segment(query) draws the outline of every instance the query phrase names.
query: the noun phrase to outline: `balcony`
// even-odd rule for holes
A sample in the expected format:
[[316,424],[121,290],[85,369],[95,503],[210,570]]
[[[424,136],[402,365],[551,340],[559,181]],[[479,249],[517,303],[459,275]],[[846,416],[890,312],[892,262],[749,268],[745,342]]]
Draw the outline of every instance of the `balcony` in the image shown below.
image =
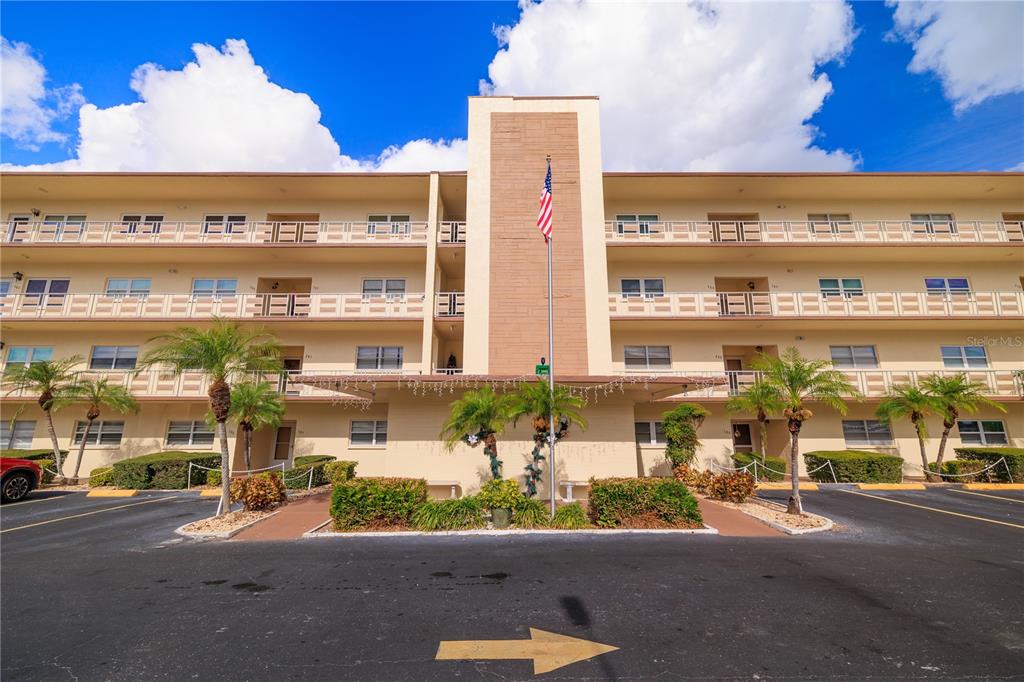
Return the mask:
[[439,292],[435,294],[435,316],[441,318],[460,318],[464,317],[465,311],[465,292]]
[[719,244],[783,244],[788,243],[811,244],[951,244],[959,243],[988,244],[1024,243],[1024,223],[997,221],[959,221],[947,223],[925,223],[902,220],[855,221],[843,222],[769,221],[730,222],[710,221],[687,221],[625,222],[610,220],[606,222],[606,240],[610,243]]
[[612,317],[625,319],[794,318],[995,318],[1024,316],[1024,293],[1008,291],[998,292],[975,292],[968,294],[935,294],[923,292],[866,292],[860,295],[838,296],[825,296],[820,292],[708,292],[667,293],[660,295],[635,295],[609,294],[609,311]]
[[345,319],[420,318],[425,312],[425,294],[366,295],[359,293],[312,293],[244,294],[221,296],[200,296],[184,293],[155,293],[142,296],[117,296],[83,293],[79,294],[19,294],[0,297],[0,317],[10,320],[53,319],[126,320],[170,320],[209,319],[216,316],[237,319],[319,319],[324,320]]
[[274,222],[262,221],[230,224],[210,223],[203,221],[165,221],[157,223],[92,222],[60,224],[39,222],[10,224],[2,238],[5,244],[51,245],[105,244],[151,246],[238,245],[341,245],[348,244],[361,245],[426,243],[427,223],[422,221],[390,223],[338,221],[320,222]]
[[[885,396],[894,385],[910,383],[915,384],[925,377],[935,374],[948,376],[966,374],[969,379],[985,386],[985,393],[988,397],[1019,399],[1024,397],[1024,377],[1019,370],[894,370],[867,369],[863,370],[842,370],[856,389],[868,399],[877,399]],[[714,372],[672,371],[658,372],[654,370],[644,369],[633,372],[627,370],[626,374],[638,374],[660,376],[682,375],[704,379],[697,382],[697,388],[685,393],[688,398],[726,399],[739,393],[758,378],[761,373],[750,371],[724,371]]]
[[465,244],[466,238],[466,222],[445,221],[440,223],[438,234],[438,244]]

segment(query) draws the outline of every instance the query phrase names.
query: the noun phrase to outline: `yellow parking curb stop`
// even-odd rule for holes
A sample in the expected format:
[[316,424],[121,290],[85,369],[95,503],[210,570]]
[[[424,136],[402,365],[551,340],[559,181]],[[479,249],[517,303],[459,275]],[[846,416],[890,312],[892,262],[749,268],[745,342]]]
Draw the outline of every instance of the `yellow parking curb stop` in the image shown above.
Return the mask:
[[88,492],[86,497],[107,497],[114,498],[133,497],[138,495],[138,490],[132,489],[95,489]]
[[1024,483],[964,483],[964,488],[971,490],[1024,490]]
[[856,488],[863,490],[926,490],[924,483],[859,483]]
[[[790,490],[792,486],[791,483],[779,482],[774,482],[770,483],[758,483],[757,488],[761,490]],[[798,484],[799,490],[816,491],[818,490],[818,483],[809,483],[801,482]]]
[[220,497],[222,491],[218,488],[216,489],[203,489],[199,492],[201,497]]

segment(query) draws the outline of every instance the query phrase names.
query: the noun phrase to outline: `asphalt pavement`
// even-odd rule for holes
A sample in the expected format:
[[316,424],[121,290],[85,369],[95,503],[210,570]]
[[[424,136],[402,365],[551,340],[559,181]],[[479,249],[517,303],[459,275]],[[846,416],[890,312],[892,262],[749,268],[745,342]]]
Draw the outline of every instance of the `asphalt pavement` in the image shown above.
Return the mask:
[[[933,490],[925,492],[805,492],[805,507],[837,520],[840,531],[800,537],[730,538],[711,536],[552,536],[310,539],[286,542],[190,541],[172,534],[177,525],[211,514],[216,502],[187,494],[156,494],[118,500],[86,500],[82,496],[5,506],[0,513],[1,674],[4,680],[238,680],[813,679],[1022,677],[1024,665],[1024,493],[994,493],[1004,500]],[[479,651],[516,651],[532,628],[609,645],[618,649],[535,676],[529,660],[435,660],[441,642],[504,641],[479,646]],[[27,526],[100,509],[98,514]]]

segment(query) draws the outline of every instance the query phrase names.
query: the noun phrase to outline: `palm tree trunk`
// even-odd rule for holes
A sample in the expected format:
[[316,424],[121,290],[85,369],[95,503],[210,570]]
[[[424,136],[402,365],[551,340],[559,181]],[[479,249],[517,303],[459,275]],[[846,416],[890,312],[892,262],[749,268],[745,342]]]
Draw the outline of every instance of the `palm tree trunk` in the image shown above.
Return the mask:
[[759,419],[759,423],[761,447],[762,462],[764,462],[766,457],[768,456],[768,441],[767,426],[768,422],[767,419]]
[[221,506],[220,515],[227,514],[230,510],[230,501],[229,497],[230,483],[230,465],[226,427],[224,421],[217,421],[217,432],[220,443],[221,453]]
[[790,463],[791,472],[791,495],[788,501],[787,509],[787,513],[797,515],[802,514],[802,504],[799,489],[799,465],[798,461],[799,453],[799,435],[801,427],[800,421],[791,419],[789,422],[789,429],[791,436]]
[[78,484],[80,468],[84,453],[84,450],[95,419],[88,419],[79,448],[75,467],[71,482],[73,484]]
[[246,470],[251,472],[251,454],[252,432],[252,428],[247,424],[243,426],[244,440],[244,458]]
[[[913,416],[911,419],[917,433],[923,470],[926,480],[933,481],[937,479],[941,482],[941,476],[937,474],[933,476],[928,466],[925,438],[921,431],[921,417]],[[941,472],[941,462],[936,467],[937,472]]]
[[490,464],[493,480],[499,480],[502,478],[501,473],[501,463],[498,459],[497,440],[494,434],[492,433],[487,435],[484,441],[485,445],[485,451],[488,455],[490,459]]
[[941,471],[944,453],[948,438],[952,428],[955,424],[956,420],[953,415],[947,415],[943,422],[943,432],[941,436],[936,461],[937,469]]
[[52,419],[52,415],[50,410],[44,410],[47,426],[48,433],[50,437],[55,459],[55,469],[59,477],[63,480],[63,466],[58,439],[55,430]]

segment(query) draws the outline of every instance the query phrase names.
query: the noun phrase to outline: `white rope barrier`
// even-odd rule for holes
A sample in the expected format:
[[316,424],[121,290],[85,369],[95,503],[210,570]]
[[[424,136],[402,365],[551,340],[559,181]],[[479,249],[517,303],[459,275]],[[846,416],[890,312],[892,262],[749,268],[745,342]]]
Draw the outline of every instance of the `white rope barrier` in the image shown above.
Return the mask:
[[1005,457],[1001,457],[991,464],[977,471],[959,474],[945,473],[937,471],[930,471],[927,473],[935,474],[941,477],[944,476],[960,478],[961,477],[965,477],[976,476],[998,466],[999,464],[1003,464],[1006,468],[1009,482],[1013,482],[1011,471]]
[[[780,472],[754,459],[751,463],[739,468],[725,466],[713,461],[711,462],[712,466],[724,471],[735,472],[747,471],[748,468],[753,467],[753,474],[755,481],[759,480],[757,473],[758,466],[768,471],[784,477],[787,475],[786,472]],[[809,475],[827,467],[832,474],[835,483],[839,483],[833,466],[830,460],[826,460],[824,464],[812,470],[805,472]]]

